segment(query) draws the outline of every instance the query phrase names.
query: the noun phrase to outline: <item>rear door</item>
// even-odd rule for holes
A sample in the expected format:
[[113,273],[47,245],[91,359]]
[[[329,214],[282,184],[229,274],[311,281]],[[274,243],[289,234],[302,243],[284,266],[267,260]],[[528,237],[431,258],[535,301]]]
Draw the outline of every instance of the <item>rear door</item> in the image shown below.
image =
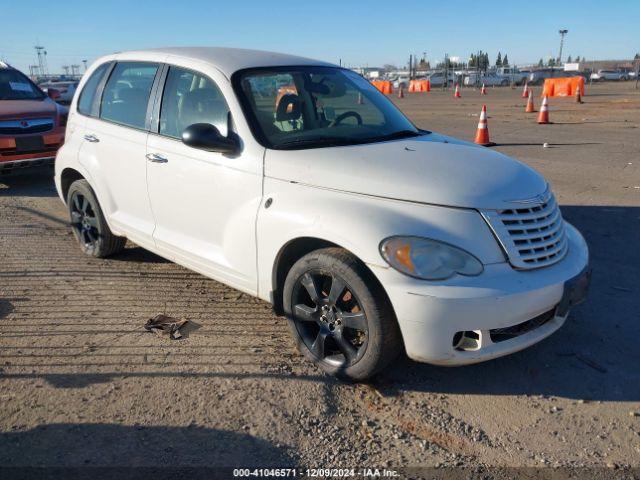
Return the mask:
[[256,293],[257,286],[255,224],[262,193],[262,150],[259,155],[245,151],[232,155],[195,149],[182,143],[181,136],[185,128],[196,123],[208,123],[214,125],[224,135],[235,134],[228,104],[218,85],[227,80],[212,68],[207,74],[177,66],[170,66],[157,99],[153,117],[159,119],[148,138],[147,159],[148,192],[156,223],[154,238],[157,248],[170,258],[191,268],[245,291]]
[[87,119],[92,116],[97,116],[99,111],[99,93],[100,87],[113,66],[111,62],[106,62],[94,69],[83,86],[77,101],[75,109],[70,109],[66,128],[65,143],[63,147],[66,151],[73,151],[75,156],[79,151],[84,142],[84,136]]
[[87,118],[80,156],[81,163],[94,175],[96,184],[102,192],[100,200],[111,227],[117,233],[124,233],[132,240],[143,245],[153,245],[154,220],[146,189],[146,145],[148,134],[150,103],[150,95],[160,69],[160,63],[126,61],[115,64],[102,91],[98,116]]

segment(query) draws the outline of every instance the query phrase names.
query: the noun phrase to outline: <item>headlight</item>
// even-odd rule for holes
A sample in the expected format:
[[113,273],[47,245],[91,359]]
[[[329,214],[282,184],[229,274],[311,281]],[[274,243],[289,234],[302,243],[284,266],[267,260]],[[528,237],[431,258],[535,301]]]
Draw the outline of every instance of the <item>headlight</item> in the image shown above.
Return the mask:
[[449,278],[457,273],[468,276],[476,276],[483,272],[482,263],[470,253],[448,244],[427,238],[404,236],[388,237],[380,243],[380,253],[388,264],[400,272],[413,277],[428,280],[441,280]]

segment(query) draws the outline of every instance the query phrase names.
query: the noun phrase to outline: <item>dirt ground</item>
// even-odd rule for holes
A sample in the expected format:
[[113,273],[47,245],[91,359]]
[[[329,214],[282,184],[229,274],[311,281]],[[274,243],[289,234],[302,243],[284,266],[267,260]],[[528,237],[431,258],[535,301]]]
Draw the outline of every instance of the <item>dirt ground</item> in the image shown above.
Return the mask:
[[[594,275],[588,302],[574,309],[566,325],[549,339],[521,353],[475,366],[450,369],[414,363],[404,358],[370,384],[348,385],[323,375],[296,353],[284,320],[273,316],[269,305],[164,260],[130,243],[124,253],[103,261],[82,256],[66,224],[65,208],[55,193],[49,170],[0,176],[0,463],[2,467],[311,467],[466,467],[477,470],[486,467],[592,467],[604,477],[627,474],[640,467],[640,120],[640,92],[630,82],[589,87],[582,106],[566,98],[551,100],[551,125],[537,125],[534,114],[525,114],[520,89],[490,88],[487,97],[465,88],[459,100],[440,90],[393,99],[420,127],[472,140],[482,104],[488,105],[490,134],[498,150],[523,161],[542,172],[551,183],[566,219],[581,229],[590,246]],[[145,332],[141,325],[159,311],[191,320],[191,327],[182,341],[170,341]]]

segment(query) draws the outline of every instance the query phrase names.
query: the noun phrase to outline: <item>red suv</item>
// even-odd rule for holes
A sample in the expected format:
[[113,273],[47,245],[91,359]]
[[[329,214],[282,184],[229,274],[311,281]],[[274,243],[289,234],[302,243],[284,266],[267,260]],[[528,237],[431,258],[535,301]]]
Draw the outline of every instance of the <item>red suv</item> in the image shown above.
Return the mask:
[[[64,141],[65,130],[68,113],[68,109],[57,104],[50,98],[25,75],[0,61],[0,171],[17,167],[49,163],[53,162],[57,151]],[[50,91],[49,95],[53,96],[58,92]]]

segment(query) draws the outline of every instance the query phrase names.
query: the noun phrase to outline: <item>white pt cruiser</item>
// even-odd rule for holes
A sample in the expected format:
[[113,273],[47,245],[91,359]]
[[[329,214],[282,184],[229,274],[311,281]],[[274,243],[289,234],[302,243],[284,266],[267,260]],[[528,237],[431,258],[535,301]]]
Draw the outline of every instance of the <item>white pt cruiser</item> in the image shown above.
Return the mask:
[[414,360],[440,365],[460,365],[483,361],[521,350],[547,337],[564,324],[571,306],[583,300],[589,281],[588,248],[581,234],[564,220],[547,182],[536,171],[500,153],[415,127],[386,97],[353,71],[309,59],[266,52],[216,48],[171,48],[116,54],[99,59],[87,72],[71,105],[65,144],[57,154],[55,179],[58,193],[68,207],[72,229],[84,253],[103,258],[123,249],[126,239],[188,268],[272,303],[276,312],[286,317],[300,350],[325,371],[348,379],[363,380],[386,366],[402,349]]

